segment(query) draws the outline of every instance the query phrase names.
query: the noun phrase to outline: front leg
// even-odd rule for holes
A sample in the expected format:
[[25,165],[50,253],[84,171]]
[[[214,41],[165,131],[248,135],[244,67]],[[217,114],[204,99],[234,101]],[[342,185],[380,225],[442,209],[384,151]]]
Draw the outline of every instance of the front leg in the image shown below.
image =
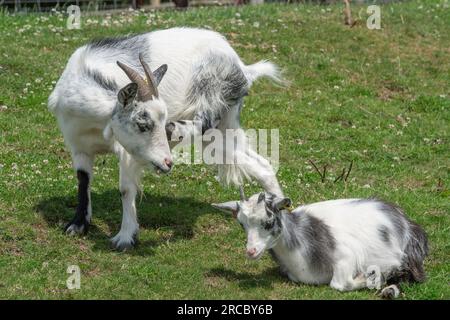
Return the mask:
[[367,279],[365,274],[359,274],[355,277],[353,277],[354,271],[355,261],[352,259],[348,259],[338,262],[334,265],[333,276],[330,285],[333,288],[340,291],[350,291],[362,289],[367,287]]
[[92,213],[90,191],[90,186],[93,175],[93,165],[94,157],[81,153],[73,153],[73,165],[75,170],[76,170],[78,182],[78,202],[74,218],[66,225],[65,230],[66,234],[70,235],[83,234],[87,233],[91,219]]
[[121,228],[118,234],[111,239],[114,248],[120,251],[124,251],[133,248],[137,241],[138,236],[139,226],[137,219],[135,200],[139,187],[138,185],[140,176],[142,170],[131,157],[131,156],[124,151],[120,157],[120,189],[123,208],[123,215]]

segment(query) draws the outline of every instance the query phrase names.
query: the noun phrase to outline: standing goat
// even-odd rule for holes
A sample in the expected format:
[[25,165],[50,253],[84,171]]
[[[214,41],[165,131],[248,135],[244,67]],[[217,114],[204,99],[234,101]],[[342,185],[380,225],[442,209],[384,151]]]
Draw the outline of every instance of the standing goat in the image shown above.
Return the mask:
[[269,193],[255,194],[247,200],[241,188],[241,201],[232,201],[220,204],[213,204],[214,207],[233,214],[244,228],[247,235],[247,256],[252,259],[259,259],[265,250],[269,250],[276,261],[280,264],[282,273],[288,276],[291,281],[311,284],[327,284],[340,291],[350,291],[372,286],[380,289],[382,284],[393,284],[380,290],[383,297],[395,297],[399,295],[398,282],[404,280],[422,282],[425,278],[423,263],[428,251],[426,234],[421,227],[408,219],[399,207],[374,199],[344,199],[327,201],[301,206],[290,211],[291,202],[289,198],[279,197]]
[[[92,182],[94,157],[98,153],[114,152],[118,155],[120,163],[120,188],[123,206],[123,219],[120,231],[112,240],[116,248],[122,250],[132,247],[138,232],[135,198],[139,188],[139,179],[143,168],[157,168],[164,172],[171,171],[172,161],[167,136],[179,139],[201,135],[208,129],[216,128],[225,134],[226,129],[240,129],[239,118],[243,100],[254,80],[261,76],[267,76],[275,80],[279,80],[277,68],[272,63],[263,61],[246,66],[224,38],[216,32],[186,28],[174,28],[129,37],[104,39],[93,42],[76,50],[70,59],[49,100],[49,110],[55,114],[67,145],[71,152],[79,183],[78,194],[79,201],[75,217],[66,227],[66,233],[71,234],[87,232],[92,213],[90,197],[90,186]],[[241,185],[244,178],[254,178],[268,191],[276,193],[281,192],[274,172],[268,161],[249,148],[227,150],[227,157],[239,161],[219,166],[219,175],[226,184]],[[145,79],[140,76],[145,73]]]

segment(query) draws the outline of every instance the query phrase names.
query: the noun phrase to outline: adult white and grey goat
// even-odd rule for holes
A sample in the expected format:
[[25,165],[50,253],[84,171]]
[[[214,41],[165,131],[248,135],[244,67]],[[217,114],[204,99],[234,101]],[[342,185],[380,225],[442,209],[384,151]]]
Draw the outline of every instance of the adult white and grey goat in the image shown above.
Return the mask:
[[389,284],[379,292],[385,297],[396,297],[400,291],[396,285],[401,281],[423,281],[425,277],[423,262],[428,252],[427,236],[421,227],[407,218],[401,209],[394,205],[376,199],[345,199],[325,201],[301,206],[292,210],[288,209],[291,205],[290,199],[263,192],[246,199],[241,189],[241,200],[212,205],[217,208],[233,214],[244,228],[247,235],[247,256],[252,259],[259,259],[265,251],[269,250],[280,266],[282,273],[288,276],[291,281],[309,284],[329,284],[332,288],[342,291],[355,290],[368,287],[381,289],[381,285]]
[[[278,70],[272,63],[263,61],[252,65],[245,65],[223,36],[213,31],[185,28],[174,28],[128,37],[97,40],[77,49],[70,59],[49,100],[49,108],[56,116],[67,146],[70,150],[79,183],[78,194],[79,202],[74,219],[67,225],[66,230],[70,234],[86,232],[90,223],[92,213],[90,197],[90,186],[92,182],[94,157],[98,153],[115,152],[120,159],[120,190],[122,195],[123,215],[121,230],[112,240],[117,249],[125,249],[133,246],[138,230],[135,203],[135,199],[139,186],[139,178],[143,168],[158,168],[165,173],[171,170],[172,160],[166,135],[177,139],[201,135],[208,129],[215,128],[224,133],[228,129],[240,129],[239,117],[244,98],[254,80],[263,75],[278,80]],[[277,193],[281,191],[273,170],[268,161],[252,150],[235,148],[227,157],[240,160],[235,163],[219,166],[219,173],[225,182],[241,185],[243,178],[254,178],[268,191]]]

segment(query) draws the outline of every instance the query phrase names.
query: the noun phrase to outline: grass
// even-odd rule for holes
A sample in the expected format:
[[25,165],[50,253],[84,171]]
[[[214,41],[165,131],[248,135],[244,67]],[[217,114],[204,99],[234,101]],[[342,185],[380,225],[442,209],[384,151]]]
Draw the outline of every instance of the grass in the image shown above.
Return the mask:
[[[365,7],[353,7],[361,21],[353,28],[343,26],[342,6],[274,5],[197,9],[184,12],[163,11],[150,14],[137,13],[82,17],[82,30],[67,30],[65,17],[40,15],[14,16],[0,13],[0,107],[0,299],[104,299],[108,298],[171,299],[175,298],[212,299],[375,299],[374,292],[366,290],[341,294],[326,286],[311,286],[292,283],[280,276],[274,263],[267,254],[260,262],[248,262],[244,255],[245,237],[239,225],[229,217],[212,209],[209,204],[238,198],[238,190],[224,188],[215,181],[213,167],[177,165],[169,176],[155,177],[148,174],[143,181],[145,197],[138,204],[140,226],[140,246],[126,253],[113,252],[109,246],[109,238],[119,231],[121,219],[117,161],[113,155],[96,158],[93,192],[93,225],[87,237],[69,238],[62,233],[63,225],[71,219],[76,203],[76,183],[70,159],[54,117],[47,111],[46,100],[72,52],[91,38],[140,32],[176,26],[190,26],[212,28],[224,34],[247,64],[268,58],[283,67],[292,86],[282,89],[262,80],[253,86],[242,113],[242,121],[245,128],[279,128],[281,137],[279,179],[287,195],[299,203],[335,198],[376,196],[400,204],[412,219],[423,225],[429,236],[431,252],[425,264],[429,279],[423,284],[403,285],[403,299],[450,299],[449,275],[450,229],[449,209],[450,37],[450,10],[444,1],[413,1],[381,6],[382,30],[368,30],[365,25]],[[67,267],[73,263],[81,267],[81,290],[67,290]],[[312,159],[320,166],[329,164],[328,175],[323,184],[307,159]],[[347,182],[332,182],[352,159],[353,169]],[[249,184],[247,193],[259,191],[257,185]]]

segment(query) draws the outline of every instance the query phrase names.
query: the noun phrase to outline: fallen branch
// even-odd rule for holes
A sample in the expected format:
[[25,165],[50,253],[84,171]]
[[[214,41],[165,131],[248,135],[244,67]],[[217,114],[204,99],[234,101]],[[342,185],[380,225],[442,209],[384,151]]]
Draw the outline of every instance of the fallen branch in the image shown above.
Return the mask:
[[328,165],[326,164],[324,165],[322,173],[318,168],[317,165],[313,161],[309,159],[308,161],[310,162],[315,169],[318,174],[319,174],[321,178],[321,182],[324,183],[325,181],[326,173]]
[[349,168],[346,176],[345,177],[344,181],[346,182],[349,176],[352,169],[353,164],[353,160],[351,160]]

